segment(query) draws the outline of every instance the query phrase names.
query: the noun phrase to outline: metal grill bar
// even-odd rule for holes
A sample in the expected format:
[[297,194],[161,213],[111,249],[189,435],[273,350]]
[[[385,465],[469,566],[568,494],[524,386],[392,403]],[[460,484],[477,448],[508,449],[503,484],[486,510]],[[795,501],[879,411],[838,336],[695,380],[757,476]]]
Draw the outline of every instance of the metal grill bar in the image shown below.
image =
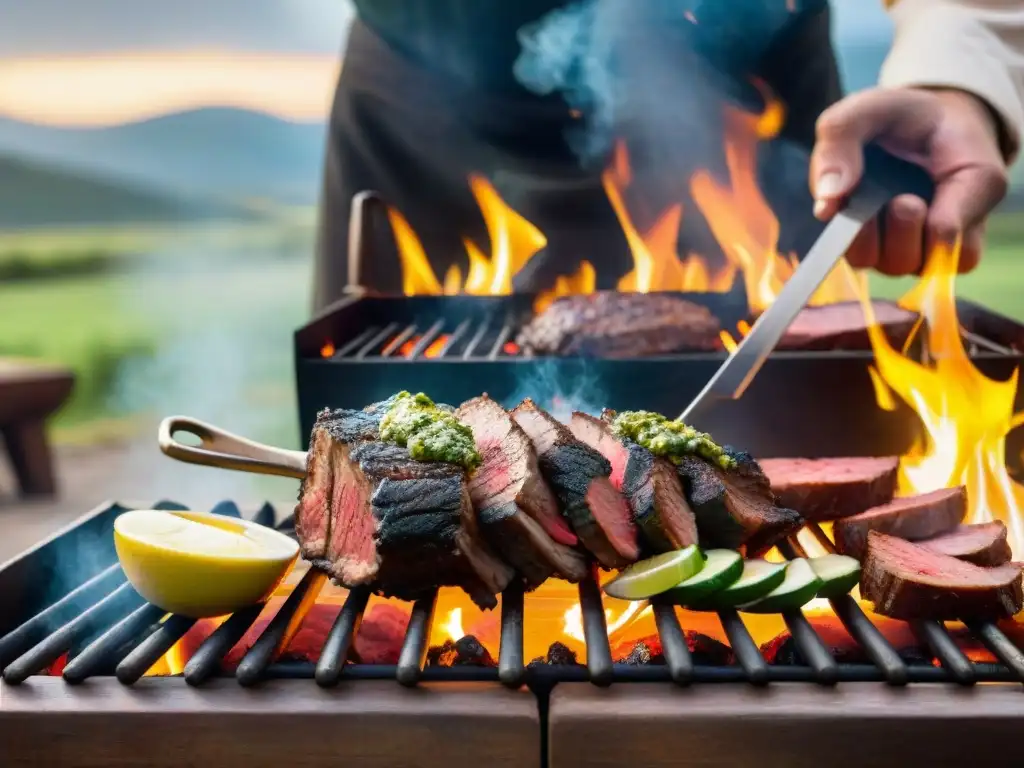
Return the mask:
[[234,614],[214,631],[200,646],[184,666],[184,679],[191,685],[200,685],[216,673],[223,658],[242,638],[261,613],[264,607],[261,603],[250,607]]
[[355,633],[357,632],[370,596],[370,590],[365,587],[357,587],[350,592],[323,646],[315,673],[315,680],[321,687],[329,687],[337,684],[341,677]]
[[419,359],[428,347],[440,333],[444,326],[443,320],[438,320],[425,332],[417,342],[406,359],[413,360]]
[[658,632],[670,677],[676,683],[680,685],[687,685],[692,681],[694,668],[692,658],[681,626],[676,616],[673,605],[660,602],[653,602],[653,611]]
[[524,595],[522,585],[515,583],[508,586],[502,595],[501,608],[501,630],[499,650],[498,671],[499,680],[507,687],[517,688],[522,685],[526,672],[524,650]]
[[719,618],[736,658],[746,675],[747,680],[752,684],[758,686],[766,685],[769,681],[769,673],[768,666],[757,646],[742,620],[735,610],[729,609],[718,612]]
[[83,604],[93,605],[119,585],[124,585],[125,577],[119,565],[114,564],[90,579],[44,610],[5,636],[0,639],[0,668],[2,668],[40,642],[55,628],[75,617]]
[[815,631],[803,613],[798,610],[783,613],[784,621],[802,657],[814,672],[819,684],[830,686],[838,683],[838,666],[820,637]]
[[399,326],[398,322],[391,322],[385,327],[370,338],[354,355],[355,359],[363,359],[387,340],[393,334],[398,330]]
[[70,661],[63,671],[63,678],[70,683],[80,683],[106,666],[113,664],[115,655],[140,636],[142,632],[152,627],[166,615],[166,611],[146,603],[121,620],[86,647],[76,658]]
[[125,657],[116,667],[115,674],[119,681],[126,685],[134,684],[187,633],[196,622],[195,619],[178,615],[171,615],[160,626]]
[[331,358],[333,360],[338,360],[346,357],[356,350],[360,348],[378,331],[378,327],[374,325],[366,328],[355,337],[340,348],[336,352]]
[[1017,678],[1019,682],[1024,682],[1024,652],[1017,648],[997,626],[991,623],[973,622],[967,625],[970,630],[998,660],[1002,662]]
[[416,601],[413,607],[397,666],[396,675],[398,682],[404,686],[411,687],[417,684],[422,674],[428,649],[429,638],[437,597],[436,589],[429,596]]
[[322,583],[319,572],[311,568],[293,590],[259,637],[241,660],[236,671],[236,678],[242,686],[251,686],[259,681],[276,654],[285,650],[281,646],[288,628],[311,586],[315,583]]
[[380,357],[385,358],[390,357],[408,340],[417,333],[417,326],[410,325],[394,338],[381,350]]
[[599,587],[592,573],[582,580],[578,586],[579,599],[581,608],[583,632],[587,650],[587,666],[591,682],[600,686],[606,686],[612,683],[614,671],[604,609]]
[[3,677],[6,682],[12,684],[19,684],[56,661],[59,657],[90,632],[102,626],[109,620],[126,612],[138,608],[143,599],[126,583],[116,589],[104,598],[37,644],[6,666],[3,672]]
[[487,360],[493,360],[497,358],[512,333],[514,326],[514,322],[507,318],[496,338],[494,343],[487,356]]
[[923,640],[926,645],[958,684],[968,686],[972,685],[977,681],[972,664],[959,648],[944,626],[936,622],[927,622],[915,622],[912,626],[914,633]]
[[462,359],[470,359],[484,337],[490,325],[490,318],[482,320],[479,327],[462,354]]
[[468,330],[471,324],[471,320],[467,319],[460,323],[449,337],[439,351],[438,358],[446,357],[451,349],[459,342]]

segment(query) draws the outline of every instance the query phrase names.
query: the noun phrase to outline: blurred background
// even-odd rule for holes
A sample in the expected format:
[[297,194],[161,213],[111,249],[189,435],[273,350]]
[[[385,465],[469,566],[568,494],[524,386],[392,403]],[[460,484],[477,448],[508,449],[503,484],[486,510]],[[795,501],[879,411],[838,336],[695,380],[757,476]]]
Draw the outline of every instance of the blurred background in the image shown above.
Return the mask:
[[[78,377],[73,396],[51,423],[64,493],[60,501],[25,506],[14,502],[12,478],[0,472],[0,513],[19,515],[29,541],[38,525],[53,526],[51,513],[77,515],[110,495],[147,501],[154,488],[200,506],[226,497],[293,499],[294,483],[185,467],[159,457],[152,435],[158,416],[185,412],[262,441],[298,447],[290,333],[305,321],[310,303],[309,277],[327,112],[351,14],[346,0],[183,0],[163,4],[147,0],[0,0],[0,352],[0,358],[28,358],[61,364]],[[873,85],[891,40],[891,27],[878,1],[834,0],[834,29],[848,91]],[[1013,224],[1022,189],[1018,183],[993,225],[986,259],[978,272],[962,281],[961,292],[1006,313],[1018,313],[1013,300],[1024,227]],[[877,292],[894,296],[907,286],[876,281]]]

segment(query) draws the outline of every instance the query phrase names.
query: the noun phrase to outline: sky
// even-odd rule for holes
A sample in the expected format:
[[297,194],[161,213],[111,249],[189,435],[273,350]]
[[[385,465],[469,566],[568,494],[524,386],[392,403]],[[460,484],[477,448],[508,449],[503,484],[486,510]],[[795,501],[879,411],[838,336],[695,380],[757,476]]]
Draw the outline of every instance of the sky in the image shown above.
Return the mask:
[[[317,121],[326,114],[352,9],[347,0],[0,0],[0,114],[29,121],[61,125],[108,125],[201,106],[232,106],[264,111],[292,121]],[[879,2],[867,0],[834,0],[836,37],[841,41],[885,34],[887,20]]]

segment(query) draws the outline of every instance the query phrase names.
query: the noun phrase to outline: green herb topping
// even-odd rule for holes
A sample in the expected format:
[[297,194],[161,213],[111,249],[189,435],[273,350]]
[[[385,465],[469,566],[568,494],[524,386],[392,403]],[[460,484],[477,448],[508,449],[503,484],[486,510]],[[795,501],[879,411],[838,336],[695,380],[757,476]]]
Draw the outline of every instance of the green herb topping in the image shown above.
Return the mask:
[[612,432],[618,436],[629,439],[645,447],[653,453],[677,463],[687,456],[698,456],[726,470],[733,469],[737,461],[707,435],[677,420],[671,420],[660,414],[647,411],[626,411],[616,415],[612,421]]
[[452,414],[438,407],[427,395],[420,393],[414,395],[404,391],[397,394],[380,422],[380,439],[407,448],[414,459],[421,461],[442,461],[458,464],[469,470],[480,465],[482,458],[476,447],[471,428],[457,420]]

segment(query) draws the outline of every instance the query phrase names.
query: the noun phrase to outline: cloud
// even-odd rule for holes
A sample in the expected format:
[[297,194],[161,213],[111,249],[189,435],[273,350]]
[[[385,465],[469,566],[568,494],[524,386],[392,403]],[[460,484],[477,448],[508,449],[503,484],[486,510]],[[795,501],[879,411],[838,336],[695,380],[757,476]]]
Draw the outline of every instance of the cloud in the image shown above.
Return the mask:
[[42,55],[84,54],[125,50],[173,50],[207,48],[260,52],[336,54],[341,48],[353,10],[348,0],[0,0],[3,33],[0,37],[0,58]]

